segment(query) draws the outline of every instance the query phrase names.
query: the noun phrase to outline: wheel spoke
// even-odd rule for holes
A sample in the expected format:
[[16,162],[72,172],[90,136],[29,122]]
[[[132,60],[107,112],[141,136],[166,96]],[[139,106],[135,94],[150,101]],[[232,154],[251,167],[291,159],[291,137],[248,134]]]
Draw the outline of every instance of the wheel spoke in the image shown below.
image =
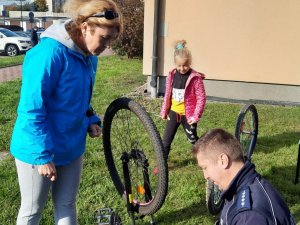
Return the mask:
[[[163,146],[159,135],[151,119],[147,113],[135,103],[134,108],[128,108],[121,105],[128,101],[128,98],[119,102],[117,98],[112,104],[116,103],[112,109],[108,108],[104,118],[103,135],[103,141],[105,154],[108,167],[115,185],[121,195],[125,194],[125,183],[123,170],[123,166],[126,165],[128,169],[134,203],[139,205],[138,209],[141,214],[150,214],[159,209],[164,201],[167,191],[167,168],[163,156]],[[123,165],[121,158],[125,154],[128,158],[128,162]],[[152,173],[153,169],[158,166],[161,173],[157,174]],[[154,203],[158,206],[150,207],[154,198],[158,200]],[[161,187],[161,179],[164,178],[166,183]],[[159,197],[156,198],[158,192],[160,192]]]
[[250,157],[252,153],[256,143],[258,126],[258,118],[256,109],[254,105],[245,105],[241,110],[238,117],[236,130],[235,135],[240,142],[244,150],[244,153],[246,157]]

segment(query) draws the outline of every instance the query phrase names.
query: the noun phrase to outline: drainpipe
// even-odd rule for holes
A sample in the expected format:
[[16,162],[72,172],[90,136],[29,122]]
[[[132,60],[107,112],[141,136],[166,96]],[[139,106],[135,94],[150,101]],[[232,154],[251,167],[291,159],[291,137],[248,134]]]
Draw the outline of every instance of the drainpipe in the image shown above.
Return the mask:
[[157,45],[158,39],[159,20],[159,0],[154,0],[154,17],[153,36],[153,41],[152,60],[152,72],[150,85],[151,87],[151,98],[157,98],[157,83],[158,77],[157,73],[158,51],[158,43]]

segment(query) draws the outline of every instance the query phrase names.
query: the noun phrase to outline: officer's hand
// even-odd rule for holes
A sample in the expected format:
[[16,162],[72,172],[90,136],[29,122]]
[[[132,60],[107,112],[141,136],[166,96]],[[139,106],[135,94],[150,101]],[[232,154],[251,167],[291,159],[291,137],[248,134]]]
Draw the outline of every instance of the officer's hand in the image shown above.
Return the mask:
[[89,127],[88,131],[89,135],[91,138],[100,137],[102,133],[102,130],[100,126],[96,124],[91,124]]
[[50,163],[42,165],[38,165],[38,173],[42,176],[49,178],[51,181],[55,181],[57,179],[57,175],[55,166],[53,162],[50,162]]

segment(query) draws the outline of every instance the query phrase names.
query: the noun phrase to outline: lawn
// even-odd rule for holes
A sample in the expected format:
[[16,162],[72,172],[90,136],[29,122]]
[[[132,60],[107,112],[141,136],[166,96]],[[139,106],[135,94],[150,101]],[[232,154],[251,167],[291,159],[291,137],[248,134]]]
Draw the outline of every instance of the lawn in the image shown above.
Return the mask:
[[[296,220],[300,222],[300,182],[297,186],[293,184],[296,166],[298,143],[300,135],[300,107],[284,106],[256,105],[259,116],[259,133],[257,145],[253,155],[253,161],[256,165],[258,171],[272,183],[279,191],[287,202]],[[157,224],[165,224],[178,225],[213,224],[217,217],[209,214],[206,209],[205,202],[205,181],[202,175],[190,153],[190,146],[181,127],[173,143],[169,159],[169,191],[164,206],[154,215]],[[146,77],[142,75],[142,61],[134,59],[130,60],[114,56],[101,58],[92,102],[95,110],[100,114],[104,114],[107,106],[114,99],[121,96],[132,97],[146,108],[161,134],[164,130],[165,122],[159,118],[159,113],[162,102],[161,98],[153,100],[134,91],[146,82]],[[92,139],[88,138],[81,184],[78,199],[78,209],[79,225],[90,225],[94,224],[93,216],[96,209],[103,207],[111,207],[119,212],[124,224],[130,224],[129,219],[126,213],[125,204],[118,195],[113,185],[105,164],[102,143],[101,139]],[[15,167],[13,159],[9,156],[0,162],[0,201],[1,205],[0,224],[11,225],[15,224],[15,220],[19,205],[20,198]],[[21,80],[0,84],[1,105],[0,110],[0,152],[8,151],[13,124],[15,119]],[[237,116],[242,104],[208,102],[203,116],[198,126],[198,134],[202,134],[208,129],[216,127],[222,127],[233,133]],[[41,225],[53,225],[53,216],[52,202],[49,201],[43,214]],[[137,224],[148,224],[149,217],[145,217],[144,220],[139,220]]]
[[19,65],[22,64],[25,56],[25,54],[21,55],[19,55],[12,57],[1,57],[0,64],[0,68],[6,67],[9,66]]

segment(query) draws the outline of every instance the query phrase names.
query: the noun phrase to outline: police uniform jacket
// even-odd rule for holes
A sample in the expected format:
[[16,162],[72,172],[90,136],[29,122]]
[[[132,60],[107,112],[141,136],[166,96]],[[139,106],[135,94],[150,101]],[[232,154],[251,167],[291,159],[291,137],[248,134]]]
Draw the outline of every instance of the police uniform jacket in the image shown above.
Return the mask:
[[271,184],[264,179],[257,173],[253,164],[247,161],[243,167],[235,177],[226,191],[222,193],[222,196],[225,200],[225,204],[221,214],[219,225],[252,225],[256,224],[263,225],[292,225],[296,224],[289,210],[287,205],[283,200],[279,194]]

